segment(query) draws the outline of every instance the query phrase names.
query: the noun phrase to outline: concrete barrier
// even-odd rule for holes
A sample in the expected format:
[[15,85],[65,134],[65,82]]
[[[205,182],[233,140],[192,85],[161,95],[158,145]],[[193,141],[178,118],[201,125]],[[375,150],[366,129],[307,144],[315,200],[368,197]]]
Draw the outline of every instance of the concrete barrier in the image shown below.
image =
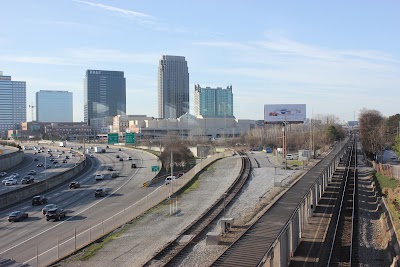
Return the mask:
[[10,206],[20,201],[25,200],[31,198],[36,195],[41,194],[47,190],[51,189],[51,188],[63,183],[67,181],[76,175],[85,167],[85,163],[86,159],[85,159],[75,167],[42,181],[26,186],[17,189],[4,194],[0,195],[0,209]]
[[18,165],[19,164],[23,161],[24,157],[24,153],[21,151],[17,151],[9,153],[0,155],[0,172],[11,168]]

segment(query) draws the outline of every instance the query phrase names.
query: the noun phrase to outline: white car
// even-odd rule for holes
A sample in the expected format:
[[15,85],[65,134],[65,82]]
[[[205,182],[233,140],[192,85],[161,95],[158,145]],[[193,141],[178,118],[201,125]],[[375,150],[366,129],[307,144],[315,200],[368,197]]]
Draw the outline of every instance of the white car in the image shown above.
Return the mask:
[[165,185],[167,185],[171,183],[172,181],[176,179],[176,176],[167,176],[165,180]]
[[292,154],[287,154],[286,157],[287,160],[293,160],[294,158]]
[[95,176],[95,180],[103,180],[104,179],[104,175],[102,174],[96,174]]
[[10,179],[15,179],[12,177],[8,177],[2,180],[2,184],[5,185],[7,181],[12,180]]
[[0,177],[5,177],[7,174],[7,172],[0,172]]
[[17,179],[12,178],[7,181],[5,183],[6,186],[16,185],[17,183]]
[[58,164],[58,163],[53,166],[56,168],[62,167],[61,166],[61,164]]
[[19,178],[19,174],[17,173],[13,173],[13,175],[12,173],[10,177],[15,178],[15,179]]

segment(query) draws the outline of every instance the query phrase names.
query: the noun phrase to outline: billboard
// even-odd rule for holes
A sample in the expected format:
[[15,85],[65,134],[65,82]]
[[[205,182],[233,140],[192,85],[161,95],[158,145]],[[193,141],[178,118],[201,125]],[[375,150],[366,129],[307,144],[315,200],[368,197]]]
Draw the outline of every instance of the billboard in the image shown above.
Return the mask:
[[287,122],[302,123],[306,122],[306,104],[268,104],[264,106],[264,123],[281,123],[285,121]]

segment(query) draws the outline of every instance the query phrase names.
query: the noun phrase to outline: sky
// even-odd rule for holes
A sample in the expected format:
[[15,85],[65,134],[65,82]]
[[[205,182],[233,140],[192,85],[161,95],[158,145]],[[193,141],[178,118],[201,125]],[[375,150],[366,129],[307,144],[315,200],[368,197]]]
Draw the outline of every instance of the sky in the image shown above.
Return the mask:
[[388,116],[400,113],[400,35],[398,29],[400,25],[400,1],[345,0],[331,1],[304,0],[300,1],[252,1],[222,0],[218,1],[102,0],[16,0],[10,1],[0,0],[0,71],[16,80],[27,81],[27,120],[31,121],[31,111],[28,106],[35,105],[35,93],[40,90],[65,90],[73,92],[74,110],[74,121],[83,121],[83,82],[86,69],[113,70],[124,71],[127,85],[127,115],[141,114],[158,117],[157,79],[158,63],[162,55],[186,56],[189,70],[190,109],[193,115],[193,97],[195,84],[205,87],[233,87],[234,116],[239,119],[263,119],[264,104],[306,104],[309,119],[316,114],[336,115],[340,121],[353,120],[362,108],[375,109]]

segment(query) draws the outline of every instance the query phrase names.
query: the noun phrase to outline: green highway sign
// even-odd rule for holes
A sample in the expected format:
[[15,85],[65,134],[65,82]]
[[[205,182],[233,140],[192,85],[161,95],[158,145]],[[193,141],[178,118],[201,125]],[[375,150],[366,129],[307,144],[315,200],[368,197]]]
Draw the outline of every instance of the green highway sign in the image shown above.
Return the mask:
[[160,167],[158,166],[151,166],[152,172],[156,172],[160,170]]
[[118,143],[118,133],[109,133],[108,136],[108,144],[113,144]]
[[135,142],[135,133],[126,133],[126,142],[124,143],[129,144],[134,144]]

